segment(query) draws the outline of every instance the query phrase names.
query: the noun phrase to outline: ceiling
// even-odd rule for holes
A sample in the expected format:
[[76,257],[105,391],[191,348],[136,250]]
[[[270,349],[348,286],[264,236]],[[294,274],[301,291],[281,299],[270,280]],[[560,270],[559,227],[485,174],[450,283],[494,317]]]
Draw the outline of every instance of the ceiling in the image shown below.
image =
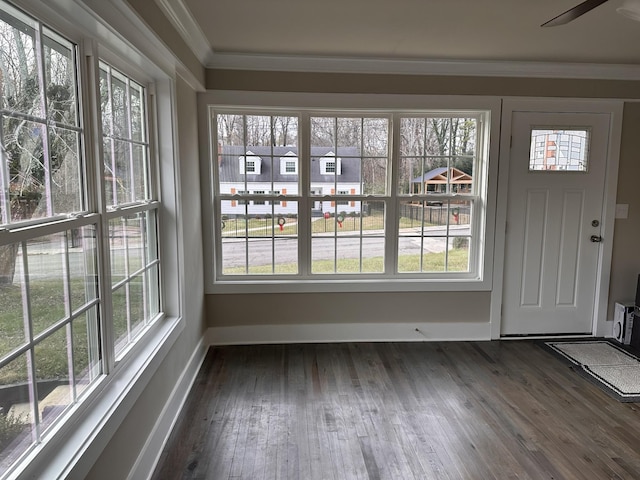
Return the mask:
[[257,0],[156,0],[160,4],[173,10],[173,20],[180,19],[183,36],[188,35],[193,46],[198,35],[201,61],[208,67],[216,67],[220,57],[244,55],[335,58],[436,61],[589,63],[640,66],[640,24],[615,12],[624,0],[610,0],[567,25],[547,28],[539,27],[542,23],[576,5],[580,0]]

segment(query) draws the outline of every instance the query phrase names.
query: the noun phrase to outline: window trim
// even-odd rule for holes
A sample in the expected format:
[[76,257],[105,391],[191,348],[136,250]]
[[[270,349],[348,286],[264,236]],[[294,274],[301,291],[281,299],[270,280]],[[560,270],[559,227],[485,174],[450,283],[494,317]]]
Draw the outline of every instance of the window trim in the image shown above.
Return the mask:
[[[205,236],[206,284],[206,294],[247,293],[414,291],[490,291],[493,274],[493,246],[497,181],[497,165],[499,137],[500,98],[494,97],[405,95],[368,95],[286,93],[213,91],[200,96],[199,112],[202,123],[201,138],[203,151],[209,151],[205,167],[210,189],[203,189],[203,204],[204,228],[209,234]],[[216,279],[213,266],[217,255],[213,240],[216,226],[213,221],[213,213],[215,209],[215,171],[208,159],[215,150],[211,130],[212,112],[213,108],[227,111],[237,109],[254,111],[261,114],[280,114],[302,111],[313,113],[326,114],[329,109],[332,115],[336,112],[371,115],[375,114],[388,115],[395,112],[408,113],[422,111],[447,114],[454,110],[458,113],[476,113],[480,110],[487,112],[487,129],[485,138],[481,139],[488,163],[483,173],[478,172],[476,183],[480,191],[485,193],[484,200],[477,208],[477,215],[482,216],[483,221],[478,223],[478,231],[473,233],[483,248],[483,258],[478,271],[482,273],[482,278],[462,278],[449,273],[447,278],[425,278],[422,273],[420,278],[364,278],[360,275],[336,275],[330,279],[322,278],[302,279],[268,278]],[[305,225],[299,221],[300,229]]]

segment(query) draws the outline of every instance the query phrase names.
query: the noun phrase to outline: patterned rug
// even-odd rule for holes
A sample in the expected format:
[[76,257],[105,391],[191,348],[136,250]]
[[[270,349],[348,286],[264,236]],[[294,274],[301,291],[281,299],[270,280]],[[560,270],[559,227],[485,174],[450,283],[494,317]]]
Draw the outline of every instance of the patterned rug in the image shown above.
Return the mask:
[[612,342],[605,340],[580,340],[578,341],[552,341],[544,342],[545,346],[577,367],[573,369],[589,379],[613,397],[622,402],[640,402],[640,358]]

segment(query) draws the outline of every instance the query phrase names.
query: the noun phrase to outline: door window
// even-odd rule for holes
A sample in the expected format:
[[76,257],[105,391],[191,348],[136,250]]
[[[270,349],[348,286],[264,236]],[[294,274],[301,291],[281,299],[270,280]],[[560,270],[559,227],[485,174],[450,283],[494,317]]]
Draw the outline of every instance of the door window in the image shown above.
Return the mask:
[[590,135],[590,128],[578,128],[560,129],[549,127],[535,127],[531,130],[530,145],[529,171],[571,172],[586,172],[588,167]]

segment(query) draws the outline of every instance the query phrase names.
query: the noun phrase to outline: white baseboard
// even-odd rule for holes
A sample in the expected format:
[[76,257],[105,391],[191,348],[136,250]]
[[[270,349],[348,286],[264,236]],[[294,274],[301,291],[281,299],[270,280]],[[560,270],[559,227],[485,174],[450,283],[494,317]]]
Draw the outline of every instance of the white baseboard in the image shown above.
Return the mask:
[[152,475],[175,424],[187,399],[188,395],[203,362],[209,346],[204,336],[194,351],[174,388],[142,450],[128,476],[128,480],[149,479]]
[[322,343],[355,342],[410,341],[478,341],[491,339],[491,323],[457,322],[442,323],[373,323],[286,325],[261,325],[226,327],[213,327],[208,329],[206,336],[209,345],[271,344],[284,343]]

